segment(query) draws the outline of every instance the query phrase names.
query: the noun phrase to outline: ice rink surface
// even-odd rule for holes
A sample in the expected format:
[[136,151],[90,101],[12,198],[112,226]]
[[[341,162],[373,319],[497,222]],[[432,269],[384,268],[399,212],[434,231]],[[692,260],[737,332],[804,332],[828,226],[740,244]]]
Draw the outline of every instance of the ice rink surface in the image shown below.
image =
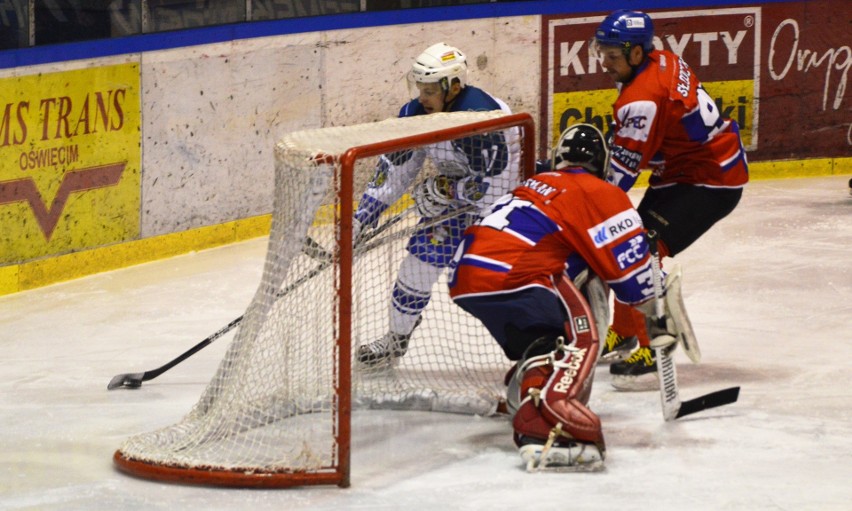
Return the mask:
[[658,392],[622,393],[610,387],[607,367],[599,366],[590,405],[601,417],[609,452],[603,473],[525,473],[506,419],[416,412],[361,412],[354,422],[351,488],[317,487],[283,490],[233,490],[159,483],[127,477],[112,466],[112,453],[127,437],[175,423],[196,403],[226,349],[230,334],[140,389],[105,389],[113,375],[158,368],[243,313],[259,282],[266,245],[265,238],[115,271],[0,298],[0,510],[341,510],[525,510],[852,510],[852,199],[847,190],[848,176],[751,182],[737,210],[677,258],[684,270],[684,294],[703,352],[702,364],[692,365],[681,352],[676,355],[683,400],[725,387],[742,386],[739,403],[663,423]]

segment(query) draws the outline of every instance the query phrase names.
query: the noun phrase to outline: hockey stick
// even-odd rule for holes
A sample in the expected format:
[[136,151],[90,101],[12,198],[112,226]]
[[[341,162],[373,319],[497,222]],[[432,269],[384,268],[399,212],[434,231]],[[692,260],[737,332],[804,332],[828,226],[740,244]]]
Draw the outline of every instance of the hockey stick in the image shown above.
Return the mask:
[[[114,376],[109,383],[107,389],[112,390],[118,388],[140,388],[143,381],[148,381],[159,376],[185,360],[226,334],[242,322],[245,315],[241,315],[194,346],[174,359],[160,367],[148,371],[135,373],[125,373]],[[384,232],[404,218],[414,208],[410,206],[392,218],[361,237],[360,245],[356,248],[358,256],[385,243],[389,240],[396,239],[410,234],[405,231],[389,236],[376,239]],[[311,251],[311,257],[323,259],[318,266],[275,294],[277,298],[283,297],[323,271],[332,264],[333,260],[332,254],[324,249],[314,240],[308,237],[306,241],[307,248],[303,247],[303,251]],[[422,228],[437,224],[449,218],[467,212],[473,208],[461,208],[436,218],[417,227]]]
[[[671,421],[681,417],[708,409],[733,403],[738,400],[740,387],[734,387],[714,392],[686,401],[681,401],[678,388],[676,368],[672,356],[677,344],[676,339],[666,346],[654,348],[658,366],[662,411],[665,421]],[[653,278],[656,320],[661,327],[665,327],[665,308],[663,300],[662,280],[660,259],[657,244],[658,234],[651,229],[647,235],[651,258]]]
[[[160,367],[145,372],[120,374],[113,377],[109,383],[107,389],[111,390],[122,387],[127,388],[139,388],[143,381],[148,381],[157,377],[201,350],[229,332],[242,322],[245,315],[241,315],[174,359]],[[302,249],[306,254],[314,258],[322,257],[322,263],[277,293],[276,298],[284,296],[325,270],[333,262],[332,255],[311,238],[307,237]],[[367,243],[401,220],[411,208],[407,208],[404,211],[392,218],[363,237],[363,242],[366,246],[360,252],[366,251],[376,247],[375,243]]]
[[[132,388],[139,388],[143,381],[148,381],[157,377],[201,350],[229,332],[242,322],[245,315],[241,315],[185,352],[169,362],[158,368],[144,372],[120,374],[113,377],[108,385],[108,391],[119,387]],[[276,298],[282,297],[295,289],[321,272],[331,264],[331,260],[324,262],[277,293]]]
[[[378,242],[368,243],[377,238],[381,233],[386,231],[391,227],[405,218],[405,216],[415,209],[407,206],[404,210],[389,219],[381,225],[373,229],[363,233],[353,241],[355,248],[356,256],[371,249]],[[302,247],[302,252],[310,257],[324,263],[332,262],[333,254],[310,236],[306,236],[305,242]]]

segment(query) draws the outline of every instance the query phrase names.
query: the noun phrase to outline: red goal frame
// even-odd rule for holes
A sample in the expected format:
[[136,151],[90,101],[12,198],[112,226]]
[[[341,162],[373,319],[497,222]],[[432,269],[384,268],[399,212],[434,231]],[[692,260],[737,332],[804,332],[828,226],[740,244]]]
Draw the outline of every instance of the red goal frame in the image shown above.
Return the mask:
[[341,155],[325,156],[340,162],[340,170],[333,179],[340,179],[338,197],[340,207],[335,213],[335,220],[340,226],[340,241],[334,250],[334,267],[340,283],[337,294],[339,300],[338,335],[335,344],[337,356],[334,362],[337,366],[334,394],[336,425],[335,443],[336,447],[336,464],[313,471],[286,471],[272,472],[247,469],[224,469],[212,467],[186,467],[150,463],[126,457],[118,449],[113,456],[114,464],[122,471],[134,476],[158,481],[226,487],[259,488],[282,488],[315,485],[335,485],[346,488],[350,485],[351,459],[352,370],[351,336],[353,251],[352,240],[352,220],[354,213],[354,176],[355,162],[360,159],[377,156],[408,147],[421,146],[494,131],[515,128],[522,130],[521,172],[525,178],[533,175],[535,167],[535,122],[529,113],[519,113],[420,134],[350,148]]

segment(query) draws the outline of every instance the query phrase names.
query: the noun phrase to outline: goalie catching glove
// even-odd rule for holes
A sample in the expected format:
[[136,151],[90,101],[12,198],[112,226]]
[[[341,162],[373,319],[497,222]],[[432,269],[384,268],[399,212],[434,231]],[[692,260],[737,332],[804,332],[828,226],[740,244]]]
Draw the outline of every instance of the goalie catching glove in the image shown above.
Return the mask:
[[477,204],[484,196],[490,184],[474,177],[466,177],[458,179],[443,175],[437,175],[426,179],[417,185],[412,193],[416,208],[420,215],[427,218],[435,217],[443,213],[448,209],[471,204]]

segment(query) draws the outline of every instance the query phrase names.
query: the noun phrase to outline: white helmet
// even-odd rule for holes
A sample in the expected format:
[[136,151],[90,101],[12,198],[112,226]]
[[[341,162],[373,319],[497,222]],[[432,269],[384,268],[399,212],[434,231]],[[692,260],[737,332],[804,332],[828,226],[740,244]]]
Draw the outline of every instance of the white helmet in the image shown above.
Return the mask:
[[454,79],[458,79],[462,88],[466,85],[467,64],[465,55],[457,49],[442,42],[430,46],[416,58],[409,75],[409,83],[440,83],[443,90],[448,91]]

